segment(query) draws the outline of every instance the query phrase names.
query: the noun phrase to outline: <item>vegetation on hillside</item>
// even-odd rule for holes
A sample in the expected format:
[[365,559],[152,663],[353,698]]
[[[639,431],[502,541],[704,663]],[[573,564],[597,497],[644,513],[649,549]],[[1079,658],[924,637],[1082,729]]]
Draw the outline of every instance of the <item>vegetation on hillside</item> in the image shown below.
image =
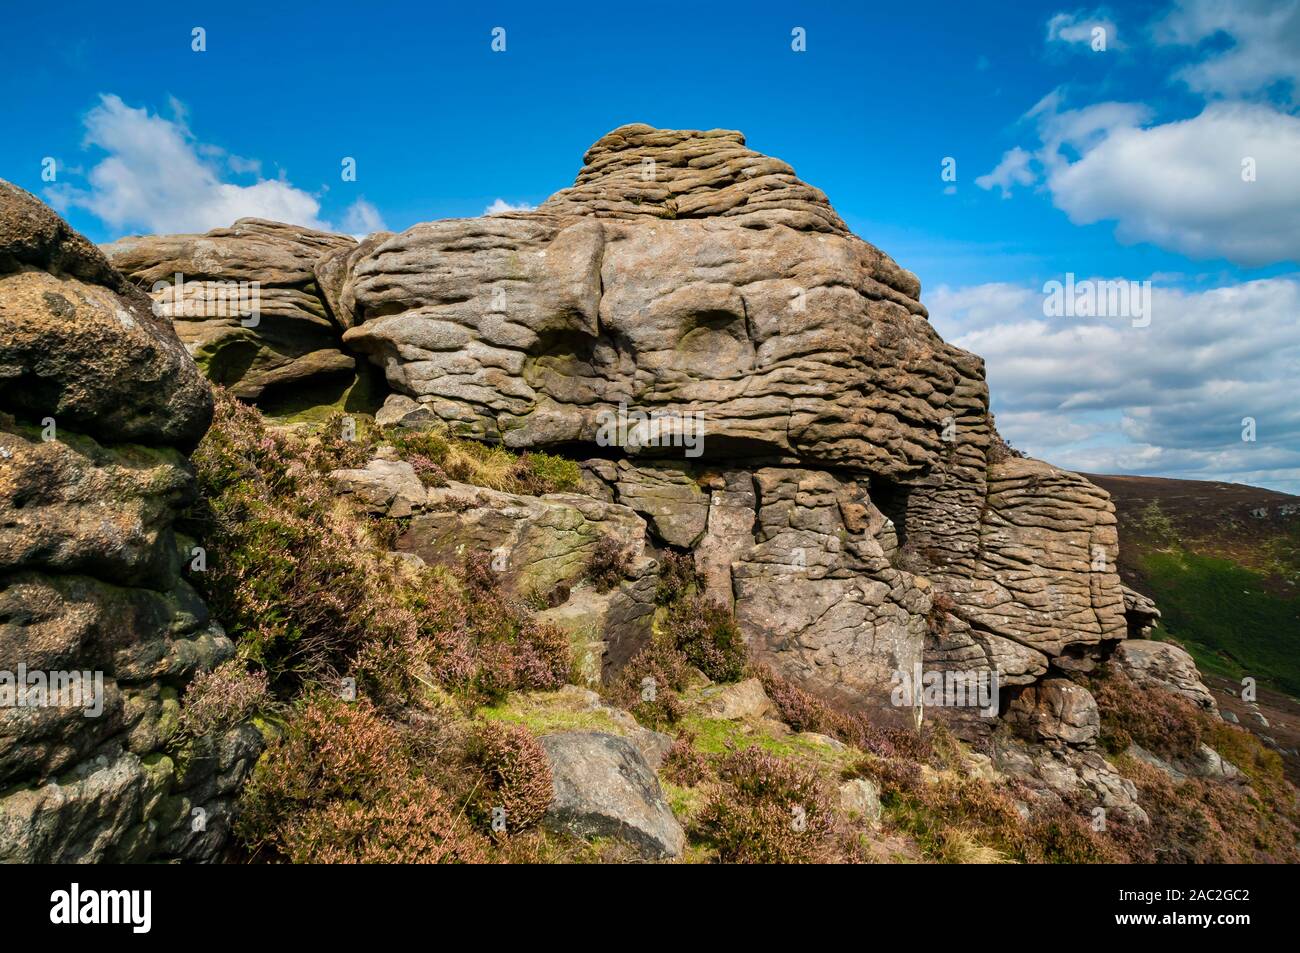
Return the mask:
[[1203,670],[1236,679],[1249,675],[1300,698],[1300,593],[1288,597],[1271,588],[1265,574],[1231,561],[1181,549],[1146,552],[1141,559],[1148,592],[1163,612],[1162,630],[1186,646]]
[[[856,862],[889,860],[1035,862],[1295,859],[1295,794],[1282,778],[1277,758],[1247,733],[1210,721],[1187,705],[1113,681],[1093,684],[1103,714],[1103,740],[1121,769],[1138,785],[1153,825],[1146,832],[1117,822],[1095,832],[1071,803],[1023,819],[1027,794],[1017,782],[972,774],[973,752],[941,727],[885,728],[821,701],[750,659],[731,611],[706,599],[691,556],[667,551],[662,558],[654,639],[604,691],[615,709],[574,698],[567,636],[534,620],[527,607],[504,596],[483,556],[470,555],[456,572],[413,565],[387,552],[399,526],[356,510],[330,487],[329,470],[364,465],[385,442],[432,482],[453,479],[534,494],[578,486],[576,465],[545,454],[514,455],[434,431],[381,432],[358,416],[355,431],[336,415],[317,427],[272,427],[255,411],[220,393],[214,426],[193,457],[201,495],[182,528],[208,550],[207,569],[193,580],[237,644],[237,658],[193,682],[184,697],[171,741],[178,754],[245,719],[255,718],[270,742],[242,796],[237,834],[248,859],[275,862],[555,862],[628,860],[628,848],[598,840],[586,842],[541,829],[553,782],[538,735],[571,728],[629,734],[639,722],[675,736],[660,772],[670,803],[688,833],[687,862]],[[1128,754],[1133,743],[1175,761],[1210,743],[1244,771],[1249,788],[1193,779],[1178,783]],[[772,719],[730,721],[707,716],[696,704],[701,687],[758,678],[777,711]],[[878,787],[884,814],[875,822],[842,806],[839,786],[864,779]],[[626,554],[608,548],[594,555],[586,573],[593,586],[611,588],[626,567]]]
[[1248,675],[1261,684],[1300,698],[1300,500],[1270,491],[1245,486],[1150,478],[1093,476],[1113,497],[1117,512],[1121,542],[1119,568],[1125,583],[1153,598],[1163,614],[1155,637],[1173,639],[1187,648],[1203,672],[1237,681]]

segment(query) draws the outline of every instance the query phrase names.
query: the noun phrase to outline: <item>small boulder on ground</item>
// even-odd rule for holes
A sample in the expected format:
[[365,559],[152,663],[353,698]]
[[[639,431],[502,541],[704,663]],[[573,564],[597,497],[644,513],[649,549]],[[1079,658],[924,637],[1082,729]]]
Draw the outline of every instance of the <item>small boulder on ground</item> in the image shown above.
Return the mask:
[[871,781],[864,779],[853,779],[842,784],[838,790],[841,810],[847,815],[859,817],[873,824],[879,822],[883,813],[878,790]]
[[733,684],[713,685],[701,690],[694,706],[699,713],[714,718],[726,720],[736,720],[748,718],[759,719],[776,713],[776,708],[767,695],[761,681],[755,677]]
[[548,735],[541,739],[552,770],[554,797],[542,823],[547,829],[586,838],[613,837],[629,845],[647,860],[673,859],[682,855],[686,836],[663,795],[658,779],[636,747],[629,740],[608,733],[575,731]]

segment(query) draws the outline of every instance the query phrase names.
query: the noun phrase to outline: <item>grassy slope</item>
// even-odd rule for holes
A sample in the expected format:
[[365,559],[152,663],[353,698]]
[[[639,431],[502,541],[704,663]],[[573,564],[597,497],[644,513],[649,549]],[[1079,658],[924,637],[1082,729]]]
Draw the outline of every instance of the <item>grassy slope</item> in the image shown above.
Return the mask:
[[1112,494],[1119,520],[1121,548],[1120,570],[1126,584],[1153,597],[1163,612],[1162,632],[1184,644],[1204,670],[1237,680],[1246,675],[1300,698],[1300,498],[1242,485],[1149,478],[1088,475]]

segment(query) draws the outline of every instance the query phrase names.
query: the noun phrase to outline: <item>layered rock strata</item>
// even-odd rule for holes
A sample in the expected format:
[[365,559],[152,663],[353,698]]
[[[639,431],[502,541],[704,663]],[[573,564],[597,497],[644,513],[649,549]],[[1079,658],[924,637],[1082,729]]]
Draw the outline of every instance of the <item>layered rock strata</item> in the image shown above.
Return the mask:
[[173,518],[194,496],[194,481],[186,456],[211,422],[212,395],[167,319],[154,314],[150,299],[110,266],[102,254],[28,193],[0,180],[0,862],[136,861],[169,858],[213,860],[225,840],[234,796],[262,745],[259,734],[247,725],[203,742],[183,767],[164,751],[177,718],[179,695],[190,677],[232,655],[234,647],[182,575],[190,554],[173,533]]
[[[649,626],[623,624],[648,606],[655,557],[672,550],[692,553],[711,596],[733,608],[754,655],[791,679],[845,706],[891,717],[948,717],[963,733],[987,735],[1002,720],[1105,790],[1088,726],[1082,679],[1131,635],[1149,635],[1156,611],[1118,581],[1115,513],[1106,493],[1082,477],[1008,452],[993,426],[982,360],[943,341],[929,324],[917,277],[850,232],[822,192],[800,180],[787,164],[749,149],[739,132],[661,130],[630,124],[601,137],[587,152],[576,182],[532,211],[425,223],[325,250],[310,268],[319,299],[339,332],[337,349],[380,367],[393,393],[378,416],[386,425],[435,426],[521,450],[548,449],[582,460],[586,504],[548,498],[528,502],[465,489],[425,495],[403,546],[426,558],[445,562],[468,546],[509,550],[512,567],[550,567],[540,582],[554,614],[594,626],[593,643],[606,646],[606,671],[629,657]],[[627,582],[636,611],[597,600],[573,576],[596,519],[592,501],[637,518],[639,565]],[[926,672],[955,673],[994,692],[976,709],[896,691],[900,681]],[[540,559],[527,534],[557,518],[563,554]],[[164,263],[157,254],[133,262],[133,275],[149,276]],[[410,506],[396,491],[379,506]]]

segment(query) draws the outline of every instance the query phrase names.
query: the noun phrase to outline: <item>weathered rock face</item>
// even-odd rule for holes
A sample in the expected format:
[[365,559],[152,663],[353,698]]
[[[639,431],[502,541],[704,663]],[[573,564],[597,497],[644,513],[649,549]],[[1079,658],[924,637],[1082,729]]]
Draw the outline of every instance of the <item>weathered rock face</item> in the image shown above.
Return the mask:
[[1120,645],[1112,660],[1117,667],[1140,685],[1151,685],[1181,696],[1206,711],[1218,713],[1218,706],[1212,694],[1202,681],[1193,659],[1184,649],[1171,643],[1142,640],[1131,640]]
[[[443,486],[425,487],[410,463],[376,457],[363,468],[334,470],[330,476],[337,490],[365,511],[409,521],[397,544],[399,553],[428,564],[460,569],[473,555],[483,556],[505,596],[551,606],[538,616],[570,633],[578,666],[587,682],[598,684],[604,671],[619,667],[650,639],[658,565],[646,555],[646,523],[629,507],[580,493],[555,493],[541,497],[523,496],[452,481]],[[606,591],[598,591],[585,580],[593,553],[602,541],[609,541],[626,559],[624,578]]]
[[0,269],[5,288],[0,300],[0,408],[39,421],[50,415],[70,429],[91,430],[106,441],[192,446],[206,430],[212,412],[211,396],[166,319],[154,316],[149,300],[112,269],[102,254],[31,195],[0,180]]
[[126,237],[103,248],[110,262],[136,284],[151,291],[161,314],[173,320],[181,340],[211,381],[228,385],[239,398],[256,401],[269,397],[269,391],[321,383],[323,379],[346,378],[355,370],[355,358],[339,349],[338,342],[343,326],[329,303],[340,300],[343,270],[349,256],[359,249],[350,237],[257,219],[239,219],[233,226],[198,235]]
[[261,745],[257,733],[246,727],[207,742],[206,752],[182,769],[161,750],[178,711],[178,694],[193,674],[232,655],[234,646],[181,575],[182,554],[172,529],[173,517],[194,495],[193,479],[184,452],[200,438],[211,420],[211,394],[167,320],[154,316],[149,300],[110,266],[102,254],[31,195],[0,181],[0,792],[0,861],[45,862],[214,857],[225,839],[233,796]]
[[1028,687],[1017,695],[1008,712],[1008,720],[1033,740],[1052,748],[1067,745],[1082,748],[1094,747],[1100,733],[1100,719],[1096,702],[1086,689],[1064,678],[1050,678]]
[[[1091,670],[1143,615],[1118,582],[1115,519],[1107,495],[1079,476],[1008,454],[991,424],[982,360],[942,341],[928,323],[917,278],[850,232],[819,190],[799,180],[787,164],[748,149],[740,132],[659,130],[630,124],[605,135],[588,151],[576,182],[533,211],[428,223],[311,253],[312,290],[342,336],[341,348],[381,367],[394,393],[379,416],[391,424],[448,423],[461,432],[519,448],[555,448],[584,460],[584,493],[594,501],[634,512],[644,521],[647,559],[666,547],[691,551],[713,597],[733,607],[754,654],[805,686],[846,705],[898,709],[890,690],[897,674],[923,668],[996,675],[1000,691]],[[444,562],[462,545],[511,551],[511,564],[554,569],[546,585],[573,585],[577,533],[549,522],[568,507],[593,517],[574,500],[539,503],[483,499],[455,508],[446,492],[413,519],[404,548]],[[615,666],[634,651],[635,627],[604,641]],[[606,619],[615,608],[587,597],[572,619]],[[526,543],[531,527],[543,527],[564,553]],[[381,506],[406,505],[398,494]]]
[[461,566],[468,555],[479,554],[488,556],[505,589],[519,596],[548,595],[558,587],[572,587],[582,580],[596,545],[603,537],[612,539],[633,563],[641,558],[645,542],[645,524],[631,509],[574,493],[549,494],[541,498],[515,495],[454,482],[444,487],[428,488],[423,502],[398,545],[400,549],[416,553],[428,563]]
[[604,417],[620,407],[699,416],[711,454],[748,452],[898,476],[917,476],[935,466],[946,449],[941,437],[946,418],[959,414],[966,390],[982,388],[978,361],[943,343],[926,322],[917,280],[876,249],[848,233],[821,193],[797,180],[787,165],[745,149],[738,132],[674,132],[629,125],[604,137],[589,152],[578,185],[553,197],[536,212],[420,224],[380,244],[354,265],[355,322],[344,341],[384,366],[393,388],[430,405],[440,417],[518,448],[597,439]]

